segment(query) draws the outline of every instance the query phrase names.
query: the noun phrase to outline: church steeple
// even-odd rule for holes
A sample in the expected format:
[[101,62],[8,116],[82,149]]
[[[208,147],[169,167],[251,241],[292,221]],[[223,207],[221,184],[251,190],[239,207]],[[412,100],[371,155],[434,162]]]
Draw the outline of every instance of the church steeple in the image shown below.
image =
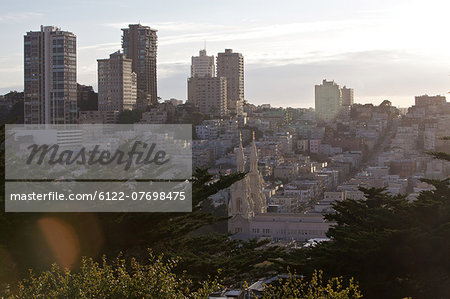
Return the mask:
[[236,152],[236,164],[237,172],[245,172],[245,161],[244,152],[242,144],[242,133],[240,133],[240,141],[238,150]]
[[[264,182],[261,174],[258,169],[258,158],[255,138],[255,134],[253,132],[253,139],[250,150],[250,172],[241,180],[234,183],[231,187],[231,196],[228,208],[228,216],[232,217],[228,221],[228,230],[232,233],[241,233],[250,234],[250,222],[256,214],[266,213],[266,199],[263,191],[264,189]],[[238,150],[236,152],[236,157],[237,171],[245,172],[245,159],[242,144],[242,135],[240,135],[240,142]]]
[[258,171],[258,157],[257,150],[255,142],[255,133],[253,130],[253,139],[251,147],[250,160],[250,172],[253,172]]

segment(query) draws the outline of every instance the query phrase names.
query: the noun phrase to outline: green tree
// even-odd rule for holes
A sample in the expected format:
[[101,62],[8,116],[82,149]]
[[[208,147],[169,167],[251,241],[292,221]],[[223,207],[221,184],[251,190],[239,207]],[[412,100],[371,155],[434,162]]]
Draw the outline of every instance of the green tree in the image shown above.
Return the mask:
[[265,286],[263,293],[263,298],[304,298],[313,299],[317,298],[330,299],[338,299],[361,298],[362,296],[357,283],[351,278],[346,286],[345,286],[343,277],[334,277],[325,282],[323,280],[323,271],[314,271],[314,272],[310,281],[306,281],[303,277],[290,274],[287,279],[281,279],[275,283]]
[[132,258],[128,262],[120,256],[114,262],[108,262],[104,255],[101,263],[96,262],[91,258],[82,258],[80,269],[76,272],[72,272],[66,269],[62,269],[55,264],[48,270],[36,275],[31,270],[28,277],[20,282],[17,291],[8,291],[6,295],[9,298],[207,298],[209,294],[220,289],[220,284],[215,280],[203,281],[197,291],[190,290],[192,282],[183,275],[177,275],[172,272],[177,263],[177,260],[164,261],[162,256],[156,256],[150,251],[148,261],[144,264],[139,263],[136,259]]

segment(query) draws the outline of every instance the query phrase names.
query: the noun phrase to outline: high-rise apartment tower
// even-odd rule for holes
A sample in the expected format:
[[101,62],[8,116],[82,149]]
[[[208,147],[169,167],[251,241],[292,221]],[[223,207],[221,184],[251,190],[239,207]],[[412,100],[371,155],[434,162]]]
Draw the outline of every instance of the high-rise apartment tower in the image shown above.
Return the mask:
[[116,111],[131,110],[136,107],[137,91],[137,81],[136,74],[132,70],[132,60],[125,57],[125,55],[119,51],[110,55],[110,59],[98,59],[98,88],[99,92],[98,101],[98,111]]
[[199,51],[199,56],[192,56],[191,61],[191,77],[214,77],[215,75],[215,65],[214,56],[207,56],[206,49]]
[[130,24],[128,28],[122,29],[123,33],[122,40],[122,48],[127,58],[132,59],[132,71],[136,73],[137,77],[138,102],[138,106],[143,107],[147,106],[149,104],[154,104],[158,102],[157,93],[157,30],[151,29],[150,27],[139,24]]
[[227,103],[228,109],[232,114],[241,115],[243,114],[244,88],[244,59],[242,53],[234,53],[232,49],[225,49],[225,52],[221,53],[218,53],[217,60],[217,77],[225,77],[227,81]]
[[61,30],[54,26],[41,26],[41,31],[29,31],[24,37],[24,122],[27,124],[69,124],[77,122],[77,81],[76,58],[76,37],[73,33]]
[[188,79],[188,101],[198,108],[201,113],[216,117],[224,117],[227,113],[227,80],[222,77],[192,77]]
[[352,106],[354,103],[354,91],[352,88],[348,88],[345,86],[341,88],[342,98],[342,106]]

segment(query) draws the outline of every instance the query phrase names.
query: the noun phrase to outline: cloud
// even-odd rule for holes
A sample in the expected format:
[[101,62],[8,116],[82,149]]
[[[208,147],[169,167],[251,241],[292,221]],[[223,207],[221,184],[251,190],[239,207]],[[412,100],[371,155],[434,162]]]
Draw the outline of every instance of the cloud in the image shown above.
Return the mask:
[[117,29],[126,28],[130,23],[125,22],[121,22],[119,23],[110,23],[100,24],[100,26],[109,27]]
[[[221,30],[226,29],[231,26],[198,22],[139,22],[143,25],[148,26],[159,31],[168,31],[175,32],[179,31],[184,32],[204,30],[206,27],[210,30]],[[117,29],[127,28],[131,24],[137,24],[133,20],[132,22],[128,22],[106,23],[100,25],[107,27],[111,27]]]
[[[141,22],[141,24],[147,25],[159,31],[159,41],[160,45],[169,45],[184,44],[192,42],[202,42],[205,40],[209,42],[234,41],[250,40],[255,39],[277,38],[297,34],[307,34],[342,30],[354,28],[356,26],[364,26],[373,25],[384,20],[377,18],[367,18],[340,20],[330,21],[326,20],[311,22],[303,22],[283,23],[267,25],[259,25],[252,20],[248,20],[239,24],[229,25],[223,25],[200,22]],[[125,28],[129,25],[136,22],[103,23],[102,26],[110,27],[118,29]]]
[[0,23],[2,24],[15,23],[19,23],[24,21],[28,21],[29,19],[36,18],[43,16],[41,13],[27,12],[23,12],[21,13],[9,13],[4,15],[0,15]]
[[[161,45],[166,45],[186,43],[206,40],[211,42],[249,40],[258,39],[278,38],[298,34],[308,34],[322,32],[336,31],[353,28],[355,26],[361,26],[374,25],[376,20],[366,19],[354,19],[352,20],[326,21],[306,22],[299,22],[267,25],[263,26],[254,24],[242,24],[239,26],[218,26],[209,24],[195,23],[190,23],[186,24],[182,23],[171,23],[169,28],[176,28],[180,31],[186,31],[183,34],[173,35],[160,38]],[[382,21],[377,19],[376,22]],[[164,26],[161,30],[163,32]]]
[[184,76],[186,80],[187,78],[190,74],[190,65],[186,63],[178,62],[180,63],[158,63],[157,68],[158,66],[158,78],[160,79],[165,78],[169,78],[175,75]]
[[90,45],[86,46],[82,46],[78,47],[79,52],[80,51],[89,50],[117,50],[121,48],[121,47],[120,43],[116,43],[103,43]]

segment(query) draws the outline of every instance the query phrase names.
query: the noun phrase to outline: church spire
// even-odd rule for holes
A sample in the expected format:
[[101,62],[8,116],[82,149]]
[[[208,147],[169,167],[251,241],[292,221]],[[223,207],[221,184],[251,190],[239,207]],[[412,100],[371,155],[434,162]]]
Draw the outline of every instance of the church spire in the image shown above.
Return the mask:
[[245,172],[245,160],[243,148],[242,143],[242,134],[240,131],[240,136],[239,147],[237,151],[236,152],[236,164],[237,172]]
[[259,170],[258,169],[258,157],[257,150],[255,142],[255,133],[253,130],[253,139],[251,147],[250,160],[250,170],[251,172]]

